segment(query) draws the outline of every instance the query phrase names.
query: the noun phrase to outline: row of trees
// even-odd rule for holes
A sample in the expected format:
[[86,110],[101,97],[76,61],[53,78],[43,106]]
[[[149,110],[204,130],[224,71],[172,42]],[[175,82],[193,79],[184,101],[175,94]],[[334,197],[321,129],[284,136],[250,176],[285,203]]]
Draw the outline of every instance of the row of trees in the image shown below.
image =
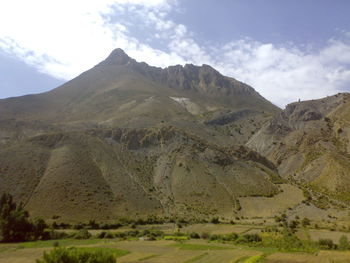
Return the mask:
[[0,242],[20,242],[29,240],[48,239],[44,237],[50,233],[44,231],[47,227],[47,225],[43,219],[37,218],[33,220],[33,221],[29,219],[29,214],[23,207],[22,203],[18,205],[14,202],[13,197],[9,194],[3,194],[0,199]]

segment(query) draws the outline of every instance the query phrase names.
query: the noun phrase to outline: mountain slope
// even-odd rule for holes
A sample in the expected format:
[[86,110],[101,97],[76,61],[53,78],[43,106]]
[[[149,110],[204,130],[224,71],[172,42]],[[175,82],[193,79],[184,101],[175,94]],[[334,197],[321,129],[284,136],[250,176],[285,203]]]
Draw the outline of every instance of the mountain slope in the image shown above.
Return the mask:
[[219,111],[223,109],[235,110],[248,109],[254,109],[272,114],[278,112],[278,108],[266,100],[250,87],[234,79],[225,77],[209,66],[205,65],[201,67],[190,65],[169,67],[164,69],[152,67],[144,63],[139,63],[129,57],[121,50],[117,49],[113,51],[109,57],[98,65],[56,89],[46,93],[2,100],[0,104],[0,120],[9,118],[46,120],[50,122],[84,122],[93,121],[97,123],[114,123],[118,121],[118,125],[130,122],[130,118],[147,117],[147,114],[152,114],[152,119],[164,120],[175,118],[193,120],[204,114]]
[[278,192],[278,188],[273,181],[278,178],[272,164],[258,155],[242,147],[236,148],[224,148],[208,144],[173,127],[163,127],[158,130],[152,129],[134,129],[92,130],[88,132],[55,133],[33,137],[0,150],[1,191],[9,191],[24,202],[33,215],[39,215],[48,218],[58,215],[65,220],[81,220],[93,217],[101,220],[129,216],[139,216],[156,215],[168,217],[202,218],[208,216],[221,215],[231,219],[239,210],[237,203],[238,197],[251,195],[270,196]]
[[350,202],[350,193],[349,193],[350,181],[350,94],[344,93],[322,99],[289,104],[284,111],[279,114],[249,140],[247,146],[257,151],[275,163],[282,177],[289,178],[305,184],[313,189],[344,201]]
[[23,201],[33,216],[53,217],[68,221],[79,221],[91,219],[108,220],[124,217],[145,217],[153,215],[169,218],[207,219],[213,216],[220,216],[231,219],[240,214],[239,198],[250,196],[272,196],[280,192],[280,179],[273,164],[255,152],[241,146],[270,119],[279,109],[259,95],[254,89],[236,80],[224,76],[209,66],[174,66],[163,69],[136,62],[118,48],[104,61],[58,88],[42,94],[0,100],[0,192],[11,192],[18,201]]

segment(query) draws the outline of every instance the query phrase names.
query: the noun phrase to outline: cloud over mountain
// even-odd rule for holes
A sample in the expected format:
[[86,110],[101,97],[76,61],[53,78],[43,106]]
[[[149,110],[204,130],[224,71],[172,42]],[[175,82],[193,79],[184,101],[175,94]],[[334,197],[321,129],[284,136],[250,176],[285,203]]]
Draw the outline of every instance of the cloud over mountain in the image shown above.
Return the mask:
[[171,65],[188,63],[213,65],[223,73],[246,82],[254,87],[264,96],[280,106],[298,99],[308,99],[326,96],[347,89],[350,82],[350,49],[349,40],[345,31],[343,39],[330,39],[326,45],[318,48],[304,48],[291,43],[280,45],[260,42],[250,38],[245,38],[224,43],[205,43],[199,40],[198,32],[194,32],[184,24],[176,22],[172,14],[181,11],[181,2],[166,0],[147,1],[143,0],[63,1],[49,1],[37,0],[33,1],[5,0],[0,5],[0,50],[15,56],[41,71],[57,78],[68,80],[91,67],[107,56],[110,51],[119,46],[139,61],[144,61],[152,65],[163,67]]

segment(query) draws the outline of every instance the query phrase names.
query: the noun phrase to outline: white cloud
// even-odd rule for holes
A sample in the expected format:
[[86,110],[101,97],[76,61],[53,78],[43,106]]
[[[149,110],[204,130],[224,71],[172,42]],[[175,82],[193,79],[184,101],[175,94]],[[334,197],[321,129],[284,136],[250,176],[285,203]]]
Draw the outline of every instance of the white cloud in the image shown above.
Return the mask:
[[[0,4],[0,49],[17,57],[41,71],[61,79],[69,79],[90,68],[102,60],[115,48],[119,47],[123,49],[132,57],[140,61],[145,61],[151,65],[164,67],[169,65],[189,63],[200,64],[210,64],[226,75],[234,77],[251,85],[265,97],[280,106],[299,99],[310,99],[330,95],[350,88],[350,46],[345,38],[347,32],[343,32],[345,39],[341,40],[331,39],[324,48],[317,51],[310,49],[305,50],[289,44],[278,46],[268,43],[261,43],[247,38],[216,46],[200,44],[196,39],[196,35],[183,24],[178,24],[169,18],[169,14],[177,7],[177,0],[59,0],[52,1],[42,0],[3,0]],[[149,32],[146,40],[165,44],[161,50],[134,36],[132,30],[133,26],[142,27]]]
[[271,44],[264,44],[247,39],[230,43],[224,47],[222,56],[217,59],[219,60],[218,67],[223,73],[237,78],[251,85],[265,97],[275,103],[282,107],[286,104],[300,99],[305,100],[319,98],[349,89],[350,85],[350,70],[349,66],[350,46],[343,42],[331,40],[324,48],[315,53],[306,53],[295,47],[277,47]]
[[[18,57],[37,68],[42,72],[64,79],[69,79],[92,67],[106,57],[113,49],[118,47],[122,48],[131,54],[138,54],[141,58],[161,66],[165,66],[172,61],[179,63],[183,62],[178,56],[161,52],[141,43],[137,39],[130,36],[126,27],[118,22],[110,22],[109,16],[113,15],[114,8],[121,10],[126,6],[144,10],[152,10],[163,13],[169,11],[173,2],[165,0],[101,0],[97,1],[91,0],[62,0],[58,1],[36,0],[29,1],[21,0],[5,0],[0,3],[0,48],[5,51]],[[156,62],[160,54],[164,60]]]

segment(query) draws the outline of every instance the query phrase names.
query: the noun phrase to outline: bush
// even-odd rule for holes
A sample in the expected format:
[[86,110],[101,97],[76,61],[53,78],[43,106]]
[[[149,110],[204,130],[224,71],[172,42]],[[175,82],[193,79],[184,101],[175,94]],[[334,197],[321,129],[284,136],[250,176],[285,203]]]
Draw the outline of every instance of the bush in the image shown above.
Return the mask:
[[97,223],[96,222],[95,220],[89,220],[88,224],[87,225],[88,229],[99,229],[100,227],[101,226]]
[[344,235],[342,235],[339,240],[339,244],[338,248],[341,250],[345,250],[349,249],[349,245],[348,238]]
[[336,246],[331,239],[319,239],[319,242],[318,242],[321,248],[324,249],[335,249],[336,247]]
[[75,233],[74,234],[73,238],[76,239],[88,239],[92,236],[91,235],[88,231],[87,229],[82,229],[80,230]]
[[199,239],[200,237],[201,236],[197,233],[195,232],[191,232],[193,233],[190,233],[190,238],[193,239]]
[[262,238],[257,234],[246,234],[242,236],[244,237],[242,238],[247,242],[245,243],[261,242],[262,240]]
[[210,238],[210,234],[206,232],[205,232],[201,234],[201,238],[204,239],[209,239]]
[[308,218],[304,218],[301,223],[303,227],[309,226],[310,224],[310,220]]
[[65,263],[116,263],[116,259],[112,254],[100,251],[94,252],[83,251],[75,248],[55,248],[49,252],[45,252],[42,259],[35,261],[38,263],[58,263],[56,262]]
[[50,230],[45,230],[43,235],[43,239],[45,240],[56,239],[61,239],[69,237],[69,236],[66,232],[56,231],[53,229],[48,229]]
[[286,228],[283,232],[283,238],[279,240],[278,239],[277,247],[282,250],[285,251],[304,251],[306,248],[304,244],[298,237],[293,234],[293,232],[287,229]]
[[218,217],[214,217],[213,219],[212,217],[211,223],[215,224],[219,224],[220,222]]
[[106,238],[105,237],[107,233],[106,231],[103,231],[99,233],[95,236],[100,239]]
[[231,233],[231,234],[224,235],[223,238],[224,241],[235,241],[238,237],[239,236],[235,233]]
[[73,228],[73,229],[77,230],[81,230],[81,229],[85,228],[85,224],[81,223],[78,223],[74,225]]
[[210,237],[210,239],[211,241],[218,240],[222,237],[221,236],[216,234],[212,234]]
[[117,229],[121,227],[123,225],[119,223],[109,224],[105,223],[105,224],[100,225],[100,228],[106,230],[113,229]]

